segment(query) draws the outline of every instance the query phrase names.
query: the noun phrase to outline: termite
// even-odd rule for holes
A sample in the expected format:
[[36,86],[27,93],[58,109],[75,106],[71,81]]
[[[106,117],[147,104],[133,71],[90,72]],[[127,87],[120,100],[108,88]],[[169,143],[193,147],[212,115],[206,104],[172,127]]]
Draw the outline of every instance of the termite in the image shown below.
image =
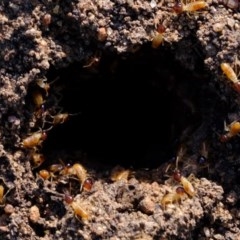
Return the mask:
[[56,177],[55,173],[56,174],[64,175],[67,174],[67,167],[69,166],[65,166],[62,164],[53,164],[48,167],[48,170],[44,169],[43,169],[38,172],[39,176],[46,180],[47,179],[51,178],[52,179]]
[[115,182],[116,181],[124,180],[128,180],[128,178],[130,174],[130,170],[128,170],[120,166],[117,166],[113,168],[111,172],[110,179]]
[[35,106],[37,110],[41,108],[45,101],[42,94],[40,90],[35,90],[31,93],[32,95],[32,99]]
[[22,147],[30,149],[33,149],[37,147],[37,146],[41,146],[43,141],[46,140],[47,136],[46,131],[44,131],[38,132],[40,131],[32,133],[30,136],[29,136],[24,139],[23,138],[22,144],[21,142]]
[[157,48],[162,44],[164,40],[163,33],[165,32],[165,28],[164,26],[160,24],[157,29],[156,34],[153,38],[152,41],[152,48]]
[[233,84],[233,88],[239,93],[240,93],[240,82],[237,75],[231,66],[227,63],[221,63],[221,65],[220,66],[223,72],[226,76],[232,83]]
[[82,220],[88,220],[89,218],[89,214],[81,207],[81,203],[78,201],[72,201],[74,202],[70,203],[70,205],[72,208],[74,212],[74,214]]
[[94,185],[93,179],[88,177],[89,178],[86,178],[82,184],[82,189],[85,191],[90,191],[92,189],[93,183]]
[[3,205],[5,201],[4,193],[4,189],[3,185],[0,185],[0,205]]
[[209,6],[208,5],[205,1],[199,1],[201,0],[197,1],[196,1],[185,4],[181,1],[176,1],[176,2],[173,8],[174,12],[177,12],[175,13],[179,14],[183,12],[187,12],[189,13],[197,11],[205,8]]
[[48,170],[53,173],[60,173],[60,171],[63,176],[63,172],[62,172],[64,169],[65,168],[64,165],[60,164],[53,164],[49,166]]
[[161,206],[162,204],[164,211],[165,209],[167,204],[179,203],[183,197],[184,198],[186,196],[185,191],[183,187],[177,187],[175,191],[176,192],[171,193],[167,193],[166,196],[165,194],[161,201]]
[[5,193],[5,188],[1,183],[0,188],[0,206],[6,205],[5,204],[7,194],[14,188],[9,188],[5,194],[4,191]]
[[50,88],[50,84],[48,82],[47,84],[47,79],[40,79],[36,80],[36,85],[42,89],[44,90],[46,96],[48,96]]
[[34,165],[34,168],[36,168],[40,166],[45,160],[45,158],[43,154],[34,152],[31,154],[31,158]]
[[89,178],[86,170],[81,164],[77,163],[67,169],[67,174],[74,175],[76,175],[79,180],[81,184],[81,186],[80,190],[90,191],[92,187],[93,183],[93,180],[90,178]]
[[220,141],[222,142],[226,142],[228,141],[233,137],[239,134],[240,132],[240,122],[236,121],[233,122],[227,126],[226,127],[226,123],[224,123],[225,127],[224,127],[227,132],[227,133],[220,136]]
[[63,165],[65,164],[53,164],[48,167],[48,170],[44,169],[39,171],[39,175],[44,179],[49,179],[50,177],[53,178],[55,177],[55,174],[66,175],[68,170],[69,165],[65,166]]
[[44,169],[39,171],[38,175],[39,174],[43,179],[46,179],[44,180],[51,178],[49,177],[54,178],[56,173],[60,173],[61,171],[61,175],[63,170],[64,172],[65,167],[63,165],[59,164],[53,164],[49,166],[48,170]]
[[173,179],[178,182],[181,183],[185,191],[189,196],[193,197],[195,195],[195,191],[193,185],[191,183],[186,177],[182,176],[182,175],[179,169],[178,168],[178,163],[180,158],[182,158],[183,154],[183,150],[181,147],[178,155],[176,159],[176,167],[173,173]]
[[53,117],[53,121],[52,123],[53,125],[62,124],[68,120],[69,116],[69,114],[67,113],[60,113],[54,116]]
[[70,116],[75,116],[80,114],[81,113],[76,113],[72,114],[68,113],[60,113],[54,116],[52,116],[53,119],[52,124],[55,125],[62,124],[68,120]]
[[46,98],[49,94],[50,86],[52,84],[60,78],[58,77],[54,79],[54,80],[49,83],[48,83],[46,78],[38,79],[36,81],[36,85],[43,90],[44,90],[44,91]]
[[52,118],[52,121],[44,121],[51,124],[54,126],[65,123],[69,118],[71,116],[75,116],[80,114],[81,113],[76,113],[72,114],[68,113],[59,113],[55,115],[53,115],[53,116],[49,114],[50,118]]
[[186,177],[182,176],[181,172],[177,169],[176,169],[173,174],[173,176],[174,180],[181,183],[183,187],[185,192],[190,196],[193,197],[195,195],[195,191],[193,185],[191,183]]

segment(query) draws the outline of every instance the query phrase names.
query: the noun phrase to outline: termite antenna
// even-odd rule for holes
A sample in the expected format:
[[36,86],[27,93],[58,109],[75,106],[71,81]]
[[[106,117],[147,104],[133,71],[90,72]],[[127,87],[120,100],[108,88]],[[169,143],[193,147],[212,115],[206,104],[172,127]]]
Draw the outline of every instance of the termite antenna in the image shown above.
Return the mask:
[[53,126],[48,127],[50,128],[44,129],[43,130],[44,125],[44,123],[41,130],[43,132],[47,132],[51,130],[53,127]]
[[176,169],[178,169],[179,158],[180,159],[181,159],[183,155],[183,151],[184,153],[183,148],[182,146],[181,146],[177,154],[176,159]]
[[67,115],[72,116],[76,116],[82,114],[82,112],[78,112],[76,113],[70,113]]
[[54,83],[60,79],[60,77],[58,75],[55,79],[48,83],[50,84],[50,85]]

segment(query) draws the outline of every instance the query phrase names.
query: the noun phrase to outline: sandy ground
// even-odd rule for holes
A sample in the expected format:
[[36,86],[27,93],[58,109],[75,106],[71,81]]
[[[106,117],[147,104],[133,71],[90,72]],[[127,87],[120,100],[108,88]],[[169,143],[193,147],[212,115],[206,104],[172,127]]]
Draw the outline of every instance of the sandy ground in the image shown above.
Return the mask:
[[[101,1],[87,0],[83,1],[37,0],[27,2],[2,0],[0,4],[0,82],[1,86],[0,97],[0,159],[0,239],[108,239],[115,240],[133,239],[138,240],[159,239],[240,239],[239,189],[239,177],[240,167],[238,130],[224,129],[224,125],[239,120],[239,93],[221,71],[220,64],[226,61],[238,74],[239,70],[240,32],[239,1],[207,1],[207,6],[198,11],[176,14],[173,10],[175,1],[109,0]],[[102,125],[107,128],[110,107],[109,102],[119,103],[114,122],[128,109],[127,116],[120,119],[127,122],[133,119],[144,126],[146,118],[140,122],[141,110],[144,114],[151,105],[146,126],[160,138],[160,149],[151,142],[139,165],[127,154],[132,142],[136,141],[135,151],[142,157],[142,151],[151,136],[146,129],[138,128],[130,134],[115,127],[104,132]],[[55,118],[61,111],[67,111],[77,115],[80,110],[82,122],[74,123],[75,116],[70,116],[69,123],[75,124],[73,128],[69,127],[64,133],[56,126],[62,122]],[[100,158],[78,147],[85,139],[88,144],[87,149],[104,150]],[[80,129],[86,127],[89,131],[79,140],[72,136],[78,125]],[[87,177],[92,177],[94,184],[89,192],[80,189]],[[152,42],[157,37],[164,39],[157,49],[152,48]],[[181,181],[173,180],[175,168],[182,172]],[[125,137],[114,145],[111,140],[103,142],[104,135],[112,139]],[[60,151],[53,146],[60,139],[65,140]],[[170,151],[175,158],[166,157],[165,151],[171,143]],[[122,90],[125,101],[119,101],[118,89]],[[112,172],[118,164],[125,166],[118,169],[114,176]],[[64,145],[75,145],[70,153]],[[45,133],[52,136],[45,145]],[[109,151],[108,161],[100,162]],[[76,99],[71,98],[71,94],[84,96]],[[84,106],[78,107],[83,99],[87,99]],[[159,26],[164,26],[165,31],[158,32]],[[130,102],[131,97],[136,95],[136,102]],[[227,142],[220,142],[221,137],[227,137]],[[108,117],[101,119],[100,111]],[[185,9],[189,10],[189,4],[184,2]],[[136,105],[140,108],[131,115]],[[62,117],[63,127],[68,124]],[[109,108],[98,109],[106,104]],[[158,118],[159,108],[163,114]],[[80,77],[81,83],[73,79]],[[85,109],[93,109],[94,114]],[[49,170],[41,175],[43,169]]]

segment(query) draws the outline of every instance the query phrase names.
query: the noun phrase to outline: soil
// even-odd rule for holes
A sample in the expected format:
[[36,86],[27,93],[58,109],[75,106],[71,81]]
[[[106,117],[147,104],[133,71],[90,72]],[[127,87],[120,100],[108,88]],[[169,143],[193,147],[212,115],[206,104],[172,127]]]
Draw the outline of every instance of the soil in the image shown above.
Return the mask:
[[[93,0],[80,1],[36,0],[27,2],[2,0],[0,4],[0,70],[1,74],[0,109],[0,159],[0,239],[42,240],[53,239],[133,239],[138,240],[159,239],[240,239],[240,190],[239,186],[240,162],[239,129],[230,124],[240,120],[238,80],[230,81],[220,68],[220,64],[226,62],[238,75],[240,67],[238,57],[240,50],[240,7],[238,1],[207,1],[207,6],[197,11],[177,13],[172,10],[181,4],[174,1],[112,0],[97,1]],[[183,2],[185,9],[189,10],[189,3]]]

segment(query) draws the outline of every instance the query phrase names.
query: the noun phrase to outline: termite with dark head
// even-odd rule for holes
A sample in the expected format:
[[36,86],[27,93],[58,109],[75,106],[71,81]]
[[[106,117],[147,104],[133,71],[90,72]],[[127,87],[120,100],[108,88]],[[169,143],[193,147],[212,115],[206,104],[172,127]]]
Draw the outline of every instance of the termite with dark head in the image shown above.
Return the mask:
[[81,184],[81,189],[79,190],[90,191],[93,185],[93,179],[89,177],[86,170],[81,164],[77,163],[71,167],[67,168],[65,172],[63,173],[67,175],[68,174],[77,176]]
[[174,180],[181,183],[183,187],[185,192],[190,196],[193,197],[195,195],[195,191],[193,185],[191,183],[186,177],[182,176],[181,172],[177,169],[176,169],[173,174],[173,176]]
[[[191,183],[186,177],[182,176],[182,175],[179,169],[178,168],[179,154],[178,155],[176,159],[176,167],[173,173],[173,179],[178,182],[181,183],[185,191],[189,196],[193,197],[195,195],[195,191],[192,184]],[[181,149],[180,148],[180,153],[183,154],[183,150]]]
[[156,33],[152,40],[152,48],[157,48],[163,43],[164,39],[163,34],[165,31],[165,27],[161,24],[159,25],[158,25]]

